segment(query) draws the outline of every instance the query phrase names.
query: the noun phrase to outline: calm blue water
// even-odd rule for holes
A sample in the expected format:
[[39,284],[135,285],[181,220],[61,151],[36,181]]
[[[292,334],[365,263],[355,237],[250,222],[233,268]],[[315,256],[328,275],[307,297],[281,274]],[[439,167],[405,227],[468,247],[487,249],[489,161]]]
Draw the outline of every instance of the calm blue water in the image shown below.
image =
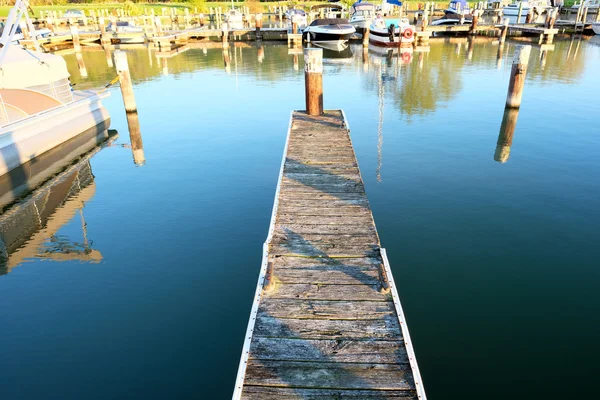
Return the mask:
[[[598,93],[600,86],[600,47],[596,43],[560,42],[540,60],[540,49],[534,45],[521,109],[507,162],[494,161],[515,42],[509,42],[498,69],[497,46],[490,43],[451,42],[433,44],[428,54],[388,58],[371,53],[365,66],[361,47],[352,48],[347,59],[326,54],[324,80],[325,108],[344,108],[380,236],[394,271],[429,399],[555,399],[595,397],[600,328],[600,247],[600,139]],[[227,67],[221,49],[191,49],[165,61],[142,48],[129,51],[146,164],[135,166],[129,148],[128,125],[118,89],[104,103],[119,134],[115,145],[101,149],[90,160],[92,194],[71,207],[74,212],[51,215],[32,251],[16,265],[1,270],[0,281],[0,399],[185,398],[227,399],[231,396],[269,221],[290,111],[304,108],[303,58],[289,54],[286,46],[267,44],[260,50],[251,46],[230,49]],[[90,77],[80,78],[74,55],[65,56],[77,87],[99,87],[114,78],[101,50],[82,54]],[[82,215],[88,242],[103,258],[97,263],[44,259],[57,241],[83,243]],[[10,229],[17,234],[38,224],[22,218]],[[67,203],[73,198],[67,191],[52,190]],[[29,233],[19,247],[33,243]]]

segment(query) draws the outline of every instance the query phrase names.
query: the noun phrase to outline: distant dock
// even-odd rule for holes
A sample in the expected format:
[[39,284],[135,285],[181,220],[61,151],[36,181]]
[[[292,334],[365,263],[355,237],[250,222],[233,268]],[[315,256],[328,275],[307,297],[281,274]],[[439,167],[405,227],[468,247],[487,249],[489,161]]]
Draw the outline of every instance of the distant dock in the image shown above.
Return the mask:
[[235,387],[233,399],[335,398],[378,399],[387,398],[426,399],[411,341],[385,251],[381,246],[349,134],[349,128],[342,110],[336,110],[312,117],[300,110],[292,113],[268,237],[263,250],[263,261]]

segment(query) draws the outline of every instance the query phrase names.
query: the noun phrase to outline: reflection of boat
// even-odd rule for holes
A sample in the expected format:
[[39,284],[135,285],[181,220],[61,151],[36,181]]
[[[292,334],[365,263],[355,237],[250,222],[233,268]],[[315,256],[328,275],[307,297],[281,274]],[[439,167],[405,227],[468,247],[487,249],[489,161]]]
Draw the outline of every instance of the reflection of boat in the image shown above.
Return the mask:
[[367,29],[371,23],[375,15],[375,7],[373,4],[364,2],[359,2],[353,4],[350,11],[351,15],[350,22],[356,29]]
[[414,40],[415,29],[410,24],[406,18],[399,19],[399,26],[395,26],[394,24],[387,25],[386,20],[378,16],[369,27],[369,42],[381,46],[398,46],[402,43],[412,43]]
[[351,48],[347,44],[342,48],[336,48],[330,47],[326,45],[316,45],[323,48],[323,59],[332,62],[336,62],[345,61],[351,59],[353,55]]
[[[89,159],[96,151],[88,151],[96,146],[97,137],[88,136],[86,140],[69,149],[69,154],[64,153],[56,154],[57,164],[47,163],[46,167],[25,183],[32,186],[37,185],[38,178],[53,178],[29,193],[27,198],[9,208],[0,217],[0,275],[8,273],[13,268],[28,260],[36,258],[58,261],[72,260],[90,262],[99,262],[102,258],[101,252],[93,249],[87,238],[87,230],[83,213],[84,204],[94,196],[95,192],[94,178]],[[57,233],[62,226],[73,218],[78,212],[82,220],[83,242],[79,243]],[[10,181],[4,180],[0,182],[0,189],[3,193],[10,189],[12,185]],[[81,157],[74,165],[72,159]],[[56,175],[66,164],[68,167]]]
[[349,23],[347,19],[335,18],[337,19],[315,19],[310,25],[304,29],[303,36],[308,42],[325,43],[347,42],[352,34],[355,32],[355,28],[351,25]]
[[[4,46],[0,49],[0,67],[2,71],[0,75],[0,151],[2,155],[0,162],[0,176],[10,172],[89,129],[99,125],[108,127],[109,116],[101,101],[108,93],[102,95],[89,91],[72,91],[69,80],[69,74],[64,60],[61,56],[26,50],[11,44],[12,38],[7,28],[0,39],[0,43]],[[15,6],[10,12],[6,26],[11,26],[16,22],[15,14],[23,11],[24,3],[18,0]]]
[[390,59],[394,57],[399,57],[402,63],[407,64],[412,61],[413,50],[411,47],[403,48],[382,47],[371,44],[369,44],[369,54],[376,56],[380,59]]
[[336,42],[315,42],[314,45],[322,48],[327,51],[335,52],[339,52],[349,48],[348,42],[345,42],[340,41]]

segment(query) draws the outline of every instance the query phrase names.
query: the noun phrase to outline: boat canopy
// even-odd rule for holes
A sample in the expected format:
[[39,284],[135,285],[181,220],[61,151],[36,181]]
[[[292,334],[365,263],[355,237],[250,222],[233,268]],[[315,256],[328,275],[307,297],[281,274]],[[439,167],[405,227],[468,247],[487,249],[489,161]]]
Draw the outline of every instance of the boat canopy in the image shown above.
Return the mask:
[[52,84],[69,78],[69,74],[65,60],[60,56],[52,54],[36,52],[31,52],[14,45],[9,45],[5,48],[0,49],[6,52],[4,57],[0,66],[0,88],[5,89],[19,89]]
[[364,2],[358,2],[353,4],[351,8],[351,12],[353,13],[357,11],[374,11],[375,9],[375,5],[370,3]]
[[348,25],[349,21],[347,19],[339,18],[326,18],[322,19],[316,19],[309,25],[312,26],[316,26],[335,25]]
[[315,10],[323,8],[332,9],[336,9],[340,10],[343,9],[343,6],[339,4],[319,4],[311,7],[311,10]]
[[306,12],[304,10],[300,9],[291,9],[288,11],[289,15],[297,14],[303,16],[307,15],[306,14]]
[[456,5],[460,3],[461,9],[467,9],[468,7],[467,1],[465,0],[452,0],[449,5],[450,7],[455,9],[457,8]]

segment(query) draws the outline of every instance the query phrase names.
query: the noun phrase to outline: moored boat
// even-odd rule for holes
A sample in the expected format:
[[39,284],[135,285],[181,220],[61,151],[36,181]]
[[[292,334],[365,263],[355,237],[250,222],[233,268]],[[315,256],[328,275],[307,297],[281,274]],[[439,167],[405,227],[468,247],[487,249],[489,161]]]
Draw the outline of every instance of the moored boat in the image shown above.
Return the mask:
[[369,27],[369,42],[375,45],[388,47],[395,46],[399,46],[406,43],[411,43],[414,41],[415,29],[408,21],[408,19],[404,18],[399,19],[398,27],[393,24],[387,25],[386,21],[381,17],[377,17]]
[[548,0],[538,0],[526,1],[528,0],[518,1],[512,1],[512,3],[503,7],[503,14],[507,16],[519,16],[519,10],[521,7],[521,14],[524,18],[530,11],[532,8],[538,15],[545,11],[546,8],[550,7]]
[[[108,93],[100,94],[89,91],[72,91],[69,80],[69,74],[65,61],[61,56],[26,50],[11,43],[15,29],[6,29],[0,39],[0,68],[2,72],[0,76],[0,155],[0,176],[9,173],[25,163],[32,160],[84,132],[99,125],[107,128],[109,124],[109,116],[101,101]],[[17,0],[15,7],[10,12],[7,23],[8,28],[17,22],[15,13],[23,12],[24,6],[22,0]]]
[[324,43],[330,43],[347,42],[351,36],[356,30],[349,22],[347,19],[335,18],[332,19],[326,18],[324,19],[316,19],[307,27],[303,30],[303,37],[307,42]]
[[123,44],[141,44],[146,42],[146,36],[143,29],[134,25],[134,23],[130,21],[111,21],[106,28],[106,32],[112,34],[111,41]]
[[592,29],[596,35],[600,35],[600,22],[595,22],[590,25],[592,25]]
[[581,7],[581,3],[590,10],[598,10],[600,7],[600,0],[588,0],[584,1],[579,3],[580,4],[575,4],[571,6],[571,9],[575,11],[579,9]]
[[373,20],[375,16],[375,7],[373,4],[364,2],[357,2],[352,5],[350,12],[351,13],[350,22],[357,30],[363,30],[368,29]]

